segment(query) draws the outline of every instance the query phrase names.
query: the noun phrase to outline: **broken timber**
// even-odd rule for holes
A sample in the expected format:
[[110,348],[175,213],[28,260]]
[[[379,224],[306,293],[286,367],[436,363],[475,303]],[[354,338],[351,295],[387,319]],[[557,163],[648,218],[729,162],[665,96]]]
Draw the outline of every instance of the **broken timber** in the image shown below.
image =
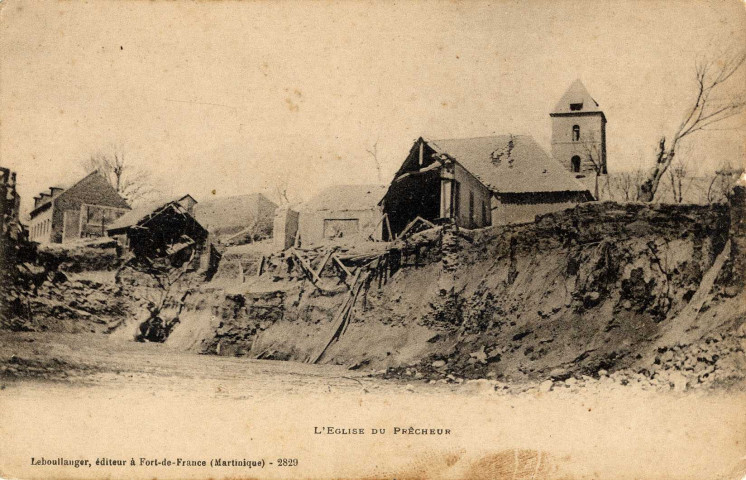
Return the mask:
[[309,358],[309,362],[314,364],[318,362],[332,343],[338,339],[346,329],[347,324],[349,323],[350,313],[362,288],[364,281],[360,282],[361,274],[367,267],[359,267],[352,282],[348,295],[335,317],[334,321],[331,328],[331,337],[318,354],[314,355]]
[[334,253],[335,249],[333,248],[326,253],[321,262],[317,268],[316,272],[316,276],[320,278],[320,276],[323,270],[330,258]]
[[337,264],[346,276],[346,278],[351,278],[352,275],[348,268],[346,267],[336,254],[333,254],[332,257],[333,261]]
[[237,258],[238,273],[238,277],[239,277],[241,283],[245,283],[245,278],[244,273],[243,266],[240,258]]
[[266,258],[263,254],[258,265],[257,272],[257,276],[261,276],[262,275],[265,262]]
[[295,249],[291,249],[292,254],[298,261],[301,267],[304,272],[318,288],[322,288],[320,286],[321,279],[308,263],[306,259],[301,256]]
[[429,228],[435,228],[436,226],[435,224],[419,216],[418,216],[410,222],[405,228],[397,237],[397,239],[404,238],[406,234],[410,232],[417,224],[419,221],[425,225]]
[[386,238],[393,239],[394,237],[390,225],[389,219],[388,217],[388,213],[384,213],[372,229],[372,232],[366,237],[370,240],[374,241],[378,241],[373,238],[373,235],[378,227],[383,223],[387,229],[388,237]]

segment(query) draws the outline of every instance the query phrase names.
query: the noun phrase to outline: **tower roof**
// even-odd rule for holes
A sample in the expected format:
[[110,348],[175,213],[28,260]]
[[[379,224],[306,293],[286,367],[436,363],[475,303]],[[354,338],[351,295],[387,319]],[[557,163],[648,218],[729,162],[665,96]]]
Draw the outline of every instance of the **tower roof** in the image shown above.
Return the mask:
[[602,112],[598,104],[591,96],[581,81],[577,78],[569,87],[555,107],[553,113],[581,113]]

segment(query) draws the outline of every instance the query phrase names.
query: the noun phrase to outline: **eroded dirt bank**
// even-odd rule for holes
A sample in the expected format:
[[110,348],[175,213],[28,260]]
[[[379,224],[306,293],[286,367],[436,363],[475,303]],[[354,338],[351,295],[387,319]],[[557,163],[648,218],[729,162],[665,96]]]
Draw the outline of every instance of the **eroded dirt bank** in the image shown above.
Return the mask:
[[[343,334],[324,351],[319,363],[337,364],[411,382],[424,381],[459,383],[469,379],[489,379],[494,385],[530,382],[540,389],[569,388],[599,380],[617,384],[636,383],[648,388],[685,389],[700,385],[728,387],[743,380],[746,301],[733,259],[744,243],[733,227],[733,210],[726,205],[702,206],[595,203],[540,217],[535,223],[467,231],[446,227],[422,232],[399,244],[401,266],[386,282],[371,276],[360,291]],[[332,336],[334,319],[350,293],[333,270],[321,272],[321,286],[309,280],[282,255],[271,258],[260,277],[255,274],[260,256],[240,250],[224,256],[217,275],[210,283],[192,279],[189,296],[175,295],[184,304],[172,305],[166,316],[180,310],[178,323],[163,347],[181,351],[305,362],[316,357]],[[24,304],[17,302],[19,315],[4,317],[4,327],[18,330],[91,331],[132,339],[144,314],[148,293],[136,280],[114,286],[115,257],[104,247],[88,254],[86,263],[59,262],[30,293],[26,308],[33,312],[33,321],[23,320]]]

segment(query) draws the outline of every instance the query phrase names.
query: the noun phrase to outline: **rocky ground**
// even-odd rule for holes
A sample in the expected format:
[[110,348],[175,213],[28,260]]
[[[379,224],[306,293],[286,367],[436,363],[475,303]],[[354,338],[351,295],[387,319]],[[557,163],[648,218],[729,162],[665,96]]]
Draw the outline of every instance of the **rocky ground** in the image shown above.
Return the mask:
[[436,354],[415,365],[392,367],[376,372],[381,378],[447,384],[462,384],[481,378],[491,379],[498,390],[524,391],[577,390],[585,387],[602,386],[628,386],[651,390],[681,392],[694,389],[743,389],[746,385],[746,315],[742,312],[733,316],[734,311],[743,310],[744,297],[740,296],[731,302],[724,303],[712,311],[703,313],[702,323],[706,325],[708,321],[726,320],[696,340],[688,342],[680,340],[668,345],[649,346],[646,357],[641,354],[633,358],[630,366],[624,366],[627,362],[616,364],[612,361],[605,365],[587,369],[558,366],[534,378],[534,382],[497,380],[497,374],[493,371],[482,378],[474,366],[486,367],[506,349],[498,345],[475,347],[464,362],[463,349],[451,351],[450,355]]

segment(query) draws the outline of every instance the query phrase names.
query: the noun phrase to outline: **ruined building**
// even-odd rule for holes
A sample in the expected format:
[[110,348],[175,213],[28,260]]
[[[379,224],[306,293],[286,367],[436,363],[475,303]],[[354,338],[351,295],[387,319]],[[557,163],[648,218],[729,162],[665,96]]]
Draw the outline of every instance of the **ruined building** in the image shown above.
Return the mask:
[[34,209],[30,212],[29,231],[30,239],[40,243],[60,243],[82,238],[105,236],[108,225],[129,210],[128,204],[102,175],[94,171],[68,188],[51,187],[49,193],[45,192],[34,198]]
[[393,235],[397,235],[417,216],[432,222],[450,219],[463,228],[479,228],[491,225],[530,221],[537,215],[570,207],[582,202],[592,200],[592,194],[557,162],[548,156],[532,137],[524,135],[503,135],[475,138],[437,140],[417,139],[407,158],[397,173],[381,203],[390,224]]
[[2,222],[0,235],[4,237],[9,237],[15,240],[19,240],[24,233],[19,217],[20,203],[20,197],[16,190],[16,173],[4,167],[0,167],[0,218]]
[[107,228],[108,235],[117,239],[123,247],[130,250],[136,257],[159,258],[172,256],[182,251],[202,250],[208,237],[208,231],[196,221],[192,214],[196,202],[189,194],[174,198],[157,200],[141,205],[121,216]]
[[[431,222],[449,220],[464,228],[478,228],[492,225],[532,221],[536,215],[571,207],[579,203],[593,200],[591,185],[597,174],[606,174],[606,117],[579,80],[573,83],[550,115],[552,119],[552,158],[529,135],[506,135],[438,140],[419,138],[415,142],[381,202],[382,208],[394,237],[418,217]],[[384,230],[384,237],[389,237],[388,231]]]

